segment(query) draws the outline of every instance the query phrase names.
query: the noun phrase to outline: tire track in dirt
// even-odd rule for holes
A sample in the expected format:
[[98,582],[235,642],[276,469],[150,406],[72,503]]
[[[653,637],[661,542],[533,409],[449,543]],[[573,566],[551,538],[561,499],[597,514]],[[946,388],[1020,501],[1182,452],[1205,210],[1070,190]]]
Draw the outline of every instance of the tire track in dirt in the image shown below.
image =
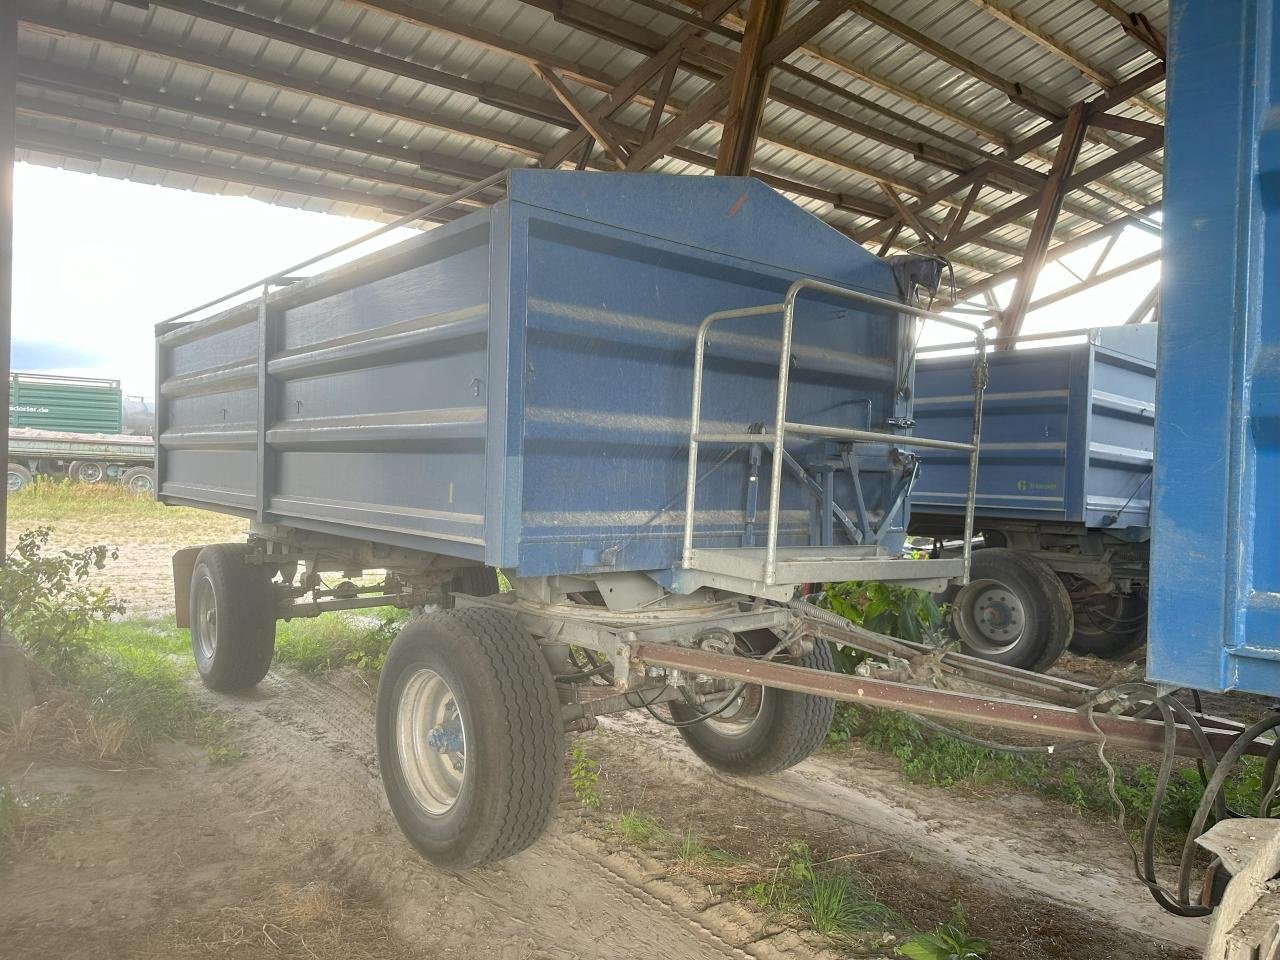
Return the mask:
[[355,671],[338,671],[321,680],[277,668],[254,694],[236,697],[200,696],[230,718],[247,758],[217,775],[221,785],[257,816],[271,815],[284,827],[321,846],[344,874],[379,890],[402,935],[414,942],[432,942],[442,955],[581,960],[614,960],[621,950],[639,956],[773,960],[822,956],[794,937],[758,942],[760,930],[745,911],[702,903],[697,889],[649,876],[628,857],[610,853],[592,839],[566,831],[563,817],[538,844],[519,856],[490,868],[459,874],[439,870],[422,859],[400,835],[389,813],[375,767],[373,692]]

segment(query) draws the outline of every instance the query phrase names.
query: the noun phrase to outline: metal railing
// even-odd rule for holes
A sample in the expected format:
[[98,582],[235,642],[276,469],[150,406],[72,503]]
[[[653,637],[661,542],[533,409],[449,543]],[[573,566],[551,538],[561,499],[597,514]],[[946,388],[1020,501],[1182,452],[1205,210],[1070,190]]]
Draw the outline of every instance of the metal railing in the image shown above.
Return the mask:
[[[696,338],[683,536],[682,567],[692,569],[699,443],[762,444],[772,447],[768,527],[763,582],[772,586],[776,574],[783,459],[782,453],[788,433],[852,442],[873,442],[965,452],[970,456],[965,512],[964,581],[969,579],[974,519],[983,392],[986,384],[985,335],[981,326],[893,300],[802,277],[790,285],[781,303],[713,312],[699,326]],[[807,290],[880,308],[894,315],[905,314],[969,331],[973,335],[975,347],[974,398],[971,441],[967,443],[911,437],[898,434],[793,422],[785,419],[796,300]],[[773,434],[737,433],[701,433],[701,413],[706,342],[710,327],[721,320],[778,315],[783,317]]]

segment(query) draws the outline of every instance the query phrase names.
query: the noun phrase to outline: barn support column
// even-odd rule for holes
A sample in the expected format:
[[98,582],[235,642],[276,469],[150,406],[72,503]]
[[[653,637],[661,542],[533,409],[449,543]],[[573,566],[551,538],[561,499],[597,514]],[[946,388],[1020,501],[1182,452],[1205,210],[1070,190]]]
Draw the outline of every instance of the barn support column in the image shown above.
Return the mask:
[[[14,165],[16,147],[15,107],[16,103],[16,64],[17,0],[0,0],[0,397],[5,415],[5,428],[0,433],[0,464],[8,465],[8,422],[13,267]],[[4,611],[0,608],[0,711],[17,714],[34,704],[25,655],[3,628]],[[0,565],[4,562],[7,525],[7,481],[0,489]]]
[[[17,0],[0,0],[0,397],[5,415],[5,429],[0,432],[0,464],[8,465],[8,419],[10,364],[12,336],[13,228],[14,204],[14,166],[16,150],[16,106]],[[0,562],[2,562],[7,526],[7,483],[0,487]],[[0,609],[0,627],[4,612]]]

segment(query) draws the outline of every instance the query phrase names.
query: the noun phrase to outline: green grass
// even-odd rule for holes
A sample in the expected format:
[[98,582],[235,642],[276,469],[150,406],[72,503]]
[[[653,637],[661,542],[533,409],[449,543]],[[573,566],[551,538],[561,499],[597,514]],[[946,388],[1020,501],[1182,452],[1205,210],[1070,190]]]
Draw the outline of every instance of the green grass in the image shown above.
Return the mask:
[[227,735],[224,720],[197,702],[189,682],[194,671],[187,632],[177,629],[171,618],[159,621],[135,619],[98,624],[89,654],[67,678],[88,698],[95,713],[123,721],[145,745],[164,740],[181,740],[209,747],[223,746]]
[[22,526],[23,520],[35,523],[47,523],[60,516],[73,515],[78,518],[111,519],[146,517],[162,515],[172,511],[146,494],[135,492],[115,483],[77,484],[40,477],[20,493],[11,497],[8,502],[8,514],[10,521]]
[[615,823],[611,824],[611,829],[620,835],[628,844],[645,849],[654,849],[666,845],[674,835],[661,826],[654,818],[631,811],[622,815]]
[[905,929],[907,925],[900,915],[879,901],[867,880],[839,861],[815,862],[812,852],[806,844],[798,842],[790,845],[779,858],[770,877],[752,884],[745,890],[745,895],[761,909],[778,916],[798,917],[816,931],[836,941],[858,940],[864,934]]
[[[839,705],[828,743],[837,745],[855,737],[868,746],[893,757],[909,780],[937,787],[977,791],[995,786],[1026,790],[1080,810],[1115,814],[1115,806],[1107,791],[1107,779],[1090,749],[1056,756],[1008,754],[985,749],[927,730],[908,714]],[[1175,768],[1160,816],[1161,827],[1173,835],[1187,831],[1204,791],[1198,771],[1191,765]],[[1145,764],[1118,771],[1116,786],[1128,823],[1145,821],[1155,791],[1157,768]],[[1261,794],[1262,760],[1246,757],[1224,790],[1230,806],[1243,811],[1257,809]]]
[[306,673],[322,673],[346,665],[353,665],[376,672],[380,670],[391,642],[409,617],[408,612],[388,608],[380,611],[373,620],[367,615],[360,617],[339,613],[329,613],[317,617],[278,623],[275,662],[288,665]]

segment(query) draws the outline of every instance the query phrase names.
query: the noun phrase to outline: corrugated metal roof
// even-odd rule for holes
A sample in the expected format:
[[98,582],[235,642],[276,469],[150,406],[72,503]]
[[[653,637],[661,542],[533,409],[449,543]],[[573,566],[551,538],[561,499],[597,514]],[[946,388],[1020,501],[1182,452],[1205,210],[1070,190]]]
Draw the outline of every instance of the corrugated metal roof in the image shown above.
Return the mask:
[[[25,0],[20,4],[19,139],[22,159],[179,188],[245,194],[270,202],[385,220],[502,168],[534,164],[578,123],[530,64],[537,61],[559,72],[572,96],[589,109],[690,21],[707,0],[291,0],[114,2],[110,0]],[[905,203],[935,193],[938,201],[919,213],[926,227],[942,235],[966,198],[968,182],[947,193],[947,185],[981,163],[990,168],[964,225],[973,236],[949,252],[966,284],[1017,264],[1035,209],[1010,220],[999,213],[1033,196],[1053,160],[1056,136],[1012,162],[1004,150],[1043,129],[1072,106],[1161,62],[1142,32],[1148,23],[1160,37],[1167,28],[1167,5],[1159,0],[1126,2],[1126,24],[1101,0],[854,0],[774,71],[753,168],[804,207],[877,249],[890,231],[883,218],[900,218],[884,183]],[[1053,234],[1061,243],[1159,203],[1161,153],[1156,147],[1070,192]],[[684,49],[667,104],[669,117],[692,105],[735,62],[741,15],[732,13]],[[718,148],[721,129],[714,120],[686,136],[650,169],[704,175]],[[1125,131],[1091,126],[1075,170],[1102,163],[1141,140],[1133,123]],[[1111,117],[1161,124],[1164,80],[1158,75],[1139,93],[1107,111]],[[648,98],[629,102],[612,116],[615,134],[638,137],[652,112]],[[808,0],[791,0],[788,23],[813,9]],[[919,244],[906,227],[896,233],[895,246]],[[592,168],[614,166],[603,150],[594,150]]]

